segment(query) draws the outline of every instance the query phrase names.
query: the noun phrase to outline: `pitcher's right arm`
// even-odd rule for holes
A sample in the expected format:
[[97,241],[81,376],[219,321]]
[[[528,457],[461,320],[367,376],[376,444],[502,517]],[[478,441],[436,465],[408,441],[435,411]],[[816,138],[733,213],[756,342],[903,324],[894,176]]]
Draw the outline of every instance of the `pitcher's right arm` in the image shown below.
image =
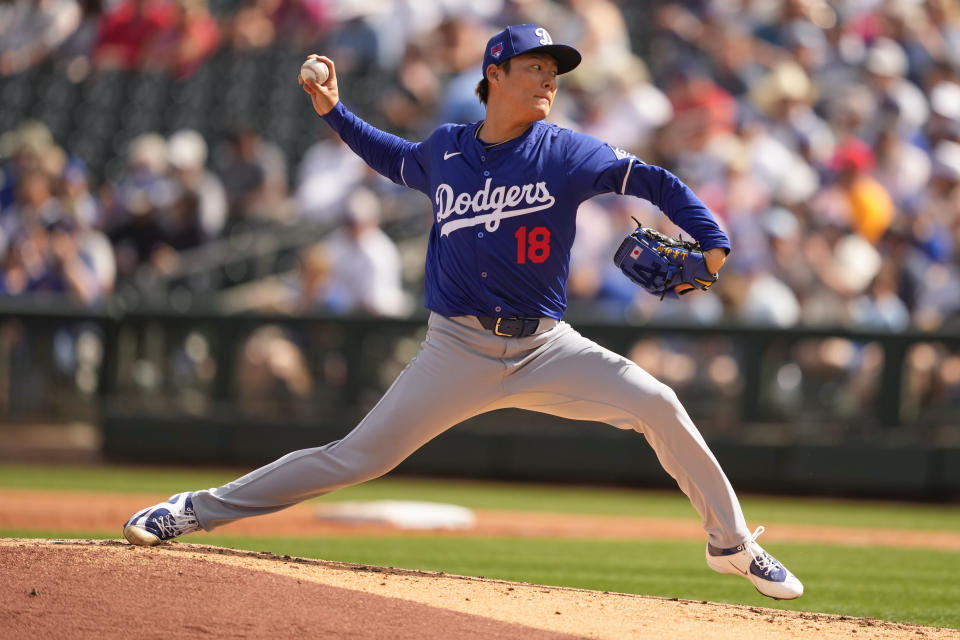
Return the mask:
[[426,156],[422,148],[425,143],[414,143],[371,126],[346,108],[340,100],[335,65],[331,59],[314,54],[308,57],[327,64],[330,74],[323,84],[298,77],[298,81],[310,96],[315,110],[356,154],[372,168],[392,181],[427,193],[429,182],[426,175]]

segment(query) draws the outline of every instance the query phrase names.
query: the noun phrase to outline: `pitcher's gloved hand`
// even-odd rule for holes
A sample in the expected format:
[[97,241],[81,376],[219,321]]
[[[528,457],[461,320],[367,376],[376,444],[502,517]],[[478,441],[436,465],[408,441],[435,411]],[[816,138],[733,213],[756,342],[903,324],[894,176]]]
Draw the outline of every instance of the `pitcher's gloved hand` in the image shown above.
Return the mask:
[[650,293],[661,298],[668,297],[674,298],[696,289],[707,290],[718,280],[718,273],[710,271],[707,267],[702,249],[698,243],[670,237],[656,230],[638,224],[637,229],[626,237],[615,254],[614,262],[628,277]]

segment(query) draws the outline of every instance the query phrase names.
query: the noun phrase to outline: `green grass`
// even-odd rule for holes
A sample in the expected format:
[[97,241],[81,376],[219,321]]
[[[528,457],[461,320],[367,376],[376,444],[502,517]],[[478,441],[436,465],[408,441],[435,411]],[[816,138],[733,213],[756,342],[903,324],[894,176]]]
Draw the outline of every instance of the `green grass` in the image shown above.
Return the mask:
[[[339,491],[322,499],[330,501],[392,499],[449,502],[472,508],[685,518],[696,519],[697,515],[680,491],[658,491],[445,480],[439,481],[388,477]],[[960,505],[934,505],[806,498],[745,496],[741,500],[749,523],[785,523],[872,528],[960,531]],[[218,486],[244,473],[237,470],[205,470],[110,466],[100,467],[0,465],[0,487],[146,493],[163,497],[182,490]]]
[[[777,608],[830,613],[960,629],[960,582],[955,578],[960,570],[960,553],[845,546],[777,543],[775,553],[805,582],[806,594],[795,602],[777,602],[759,595],[748,582],[735,576],[717,575],[705,567],[702,544],[670,541],[598,541],[434,536],[294,538],[240,537],[214,533],[191,536],[184,541],[242,549],[392,567],[429,570],[543,584]],[[81,537],[54,531],[0,530],[0,535],[14,537]]]

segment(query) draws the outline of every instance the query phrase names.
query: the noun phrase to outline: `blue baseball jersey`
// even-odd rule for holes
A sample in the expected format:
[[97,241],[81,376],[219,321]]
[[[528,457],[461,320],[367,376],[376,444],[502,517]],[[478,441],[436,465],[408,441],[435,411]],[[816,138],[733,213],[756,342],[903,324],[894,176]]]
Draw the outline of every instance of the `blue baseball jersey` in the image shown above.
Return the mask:
[[424,142],[413,143],[370,126],[340,103],[323,118],[369,166],[394,182],[424,192],[432,201],[434,218],[426,257],[425,306],[445,316],[461,315],[562,318],[567,305],[566,287],[571,249],[575,237],[577,209],[582,201],[602,193],[628,194],[650,201],[707,249],[731,246],[706,206],[673,174],[590,136],[541,121],[534,122],[522,136],[489,148],[475,137],[480,123],[440,126]]

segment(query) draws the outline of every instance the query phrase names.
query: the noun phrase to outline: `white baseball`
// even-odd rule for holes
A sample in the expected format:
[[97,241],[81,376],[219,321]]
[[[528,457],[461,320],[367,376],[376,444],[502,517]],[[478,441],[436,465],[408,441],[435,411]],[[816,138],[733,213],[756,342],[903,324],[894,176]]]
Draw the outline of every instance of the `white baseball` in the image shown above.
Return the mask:
[[300,77],[305,81],[311,81],[322,84],[329,78],[329,70],[326,64],[318,60],[310,58],[306,60],[302,65],[300,71]]

